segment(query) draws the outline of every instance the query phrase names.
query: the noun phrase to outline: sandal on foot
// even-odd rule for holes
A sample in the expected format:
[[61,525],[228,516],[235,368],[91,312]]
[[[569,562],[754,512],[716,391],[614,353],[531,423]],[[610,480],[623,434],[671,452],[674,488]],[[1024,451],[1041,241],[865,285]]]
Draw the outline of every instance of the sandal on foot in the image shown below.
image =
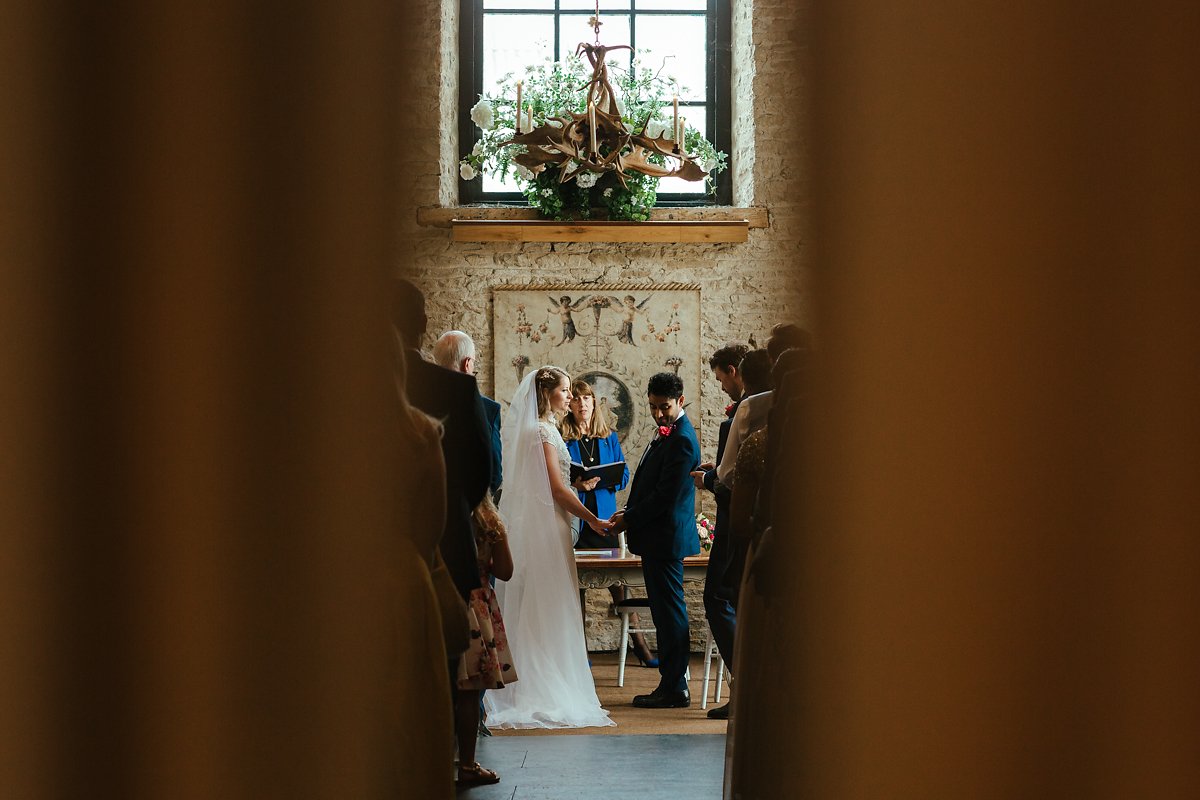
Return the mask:
[[499,782],[500,778],[496,772],[483,767],[476,762],[470,765],[459,765],[456,786],[474,786],[494,784]]

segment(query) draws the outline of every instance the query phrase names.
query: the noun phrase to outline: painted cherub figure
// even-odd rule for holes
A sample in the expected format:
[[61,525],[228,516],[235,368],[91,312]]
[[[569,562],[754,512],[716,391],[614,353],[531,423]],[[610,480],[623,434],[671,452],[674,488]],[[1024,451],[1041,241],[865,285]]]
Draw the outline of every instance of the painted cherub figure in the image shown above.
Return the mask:
[[578,333],[572,314],[582,308],[584,303],[591,295],[586,295],[581,297],[572,304],[570,296],[563,295],[557,301],[551,296],[550,300],[552,307],[547,309],[548,313],[558,313],[562,326],[562,337],[556,346],[575,339]]
[[644,306],[650,301],[650,295],[639,304],[632,295],[627,295],[621,300],[610,296],[613,302],[620,306],[623,316],[621,327],[616,335],[619,342],[636,346],[633,334],[633,325],[636,314],[643,313]]

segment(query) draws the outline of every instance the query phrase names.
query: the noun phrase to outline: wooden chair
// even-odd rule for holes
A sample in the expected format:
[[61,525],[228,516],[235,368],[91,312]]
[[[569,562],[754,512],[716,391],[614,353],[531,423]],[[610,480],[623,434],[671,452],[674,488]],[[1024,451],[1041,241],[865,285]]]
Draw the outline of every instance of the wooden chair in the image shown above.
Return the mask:
[[723,680],[725,676],[725,665],[717,647],[711,629],[706,626],[707,630],[705,649],[705,662],[701,698],[701,710],[707,707],[712,662],[714,655],[718,661],[715,690],[714,704],[719,704],[721,700]]
[[[656,629],[652,627],[631,627],[630,615],[642,611],[641,621],[649,618],[649,600],[645,598],[638,598],[628,597],[614,604],[614,611],[621,619],[621,629],[619,651],[618,676],[618,686],[623,688],[627,654],[630,635],[636,633],[654,633]],[[645,626],[646,622],[640,622],[639,626]]]

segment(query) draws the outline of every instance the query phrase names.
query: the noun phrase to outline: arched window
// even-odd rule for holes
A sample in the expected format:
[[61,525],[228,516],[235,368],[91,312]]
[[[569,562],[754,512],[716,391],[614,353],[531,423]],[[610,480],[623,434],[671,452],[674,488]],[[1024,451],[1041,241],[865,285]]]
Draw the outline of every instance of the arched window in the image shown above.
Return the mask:
[[[730,154],[730,0],[600,0],[601,42],[608,45],[631,44],[643,66],[660,67],[688,90],[679,96],[680,114],[720,150]],[[470,119],[470,110],[482,93],[493,91],[498,79],[506,73],[521,73],[528,65],[572,55],[580,42],[592,42],[595,36],[587,21],[595,12],[595,0],[460,0],[460,102],[459,106],[460,158],[470,152],[479,138],[479,130]],[[715,193],[707,193],[704,183],[665,178],[659,185],[657,205],[731,205],[731,169],[715,176]],[[461,203],[524,201],[514,180],[504,183],[490,176],[458,183]],[[631,52],[618,50],[609,59],[623,59],[627,67]]]

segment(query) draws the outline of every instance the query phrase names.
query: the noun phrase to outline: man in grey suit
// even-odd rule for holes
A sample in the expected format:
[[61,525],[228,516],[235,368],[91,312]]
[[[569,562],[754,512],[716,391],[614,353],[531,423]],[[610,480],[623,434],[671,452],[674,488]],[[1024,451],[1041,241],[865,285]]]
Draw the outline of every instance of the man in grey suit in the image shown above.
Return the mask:
[[[433,350],[434,361],[442,367],[469,375],[475,376],[477,362],[475,345],[471,337],[463,331],[451,330],[442,334],[434,345]],[[501,443],[501,405],[493,399],[480,394],[490,434],[492,446],[491,471],[491,489],[493,500],[498,504],[502,478]]]
[[414,284],[402,277],[393,284],[392,311],[393,323],[406,348],[407,390],[411,404],[444,423],[442,446],[445,461],[447,490],[447,515],[439,552],[464,602],[472,590],[480,586],[476,549],[471,523],[471,513],[488,491],[491,477],[491,440],[480,395],[474,377],[423,361],[418,348],[427,327],[424,296]]

